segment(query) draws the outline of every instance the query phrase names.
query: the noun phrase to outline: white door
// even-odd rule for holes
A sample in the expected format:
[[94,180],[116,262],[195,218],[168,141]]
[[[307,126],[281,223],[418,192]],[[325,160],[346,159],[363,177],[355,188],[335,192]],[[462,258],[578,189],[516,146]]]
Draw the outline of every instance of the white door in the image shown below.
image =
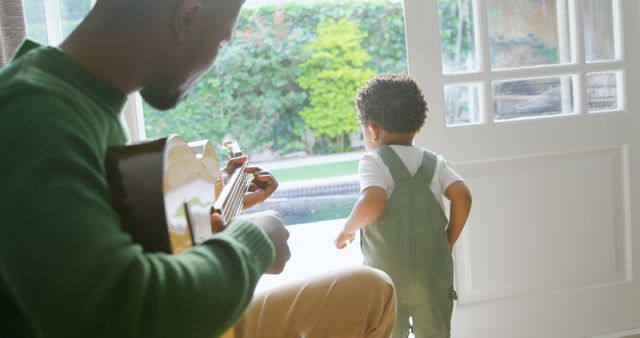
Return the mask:
[[[640,0],[404,0],[409,68],[423,89],[429,105],[427,124],[418,137],[417,144],[441,152],[466,179],[474,197],[471,217],[454,253],[458,298],[451,330],[454,338],[530,338],[617,337],[640,333],[640,21]],[[441,37],[441,27],[448,35]]]

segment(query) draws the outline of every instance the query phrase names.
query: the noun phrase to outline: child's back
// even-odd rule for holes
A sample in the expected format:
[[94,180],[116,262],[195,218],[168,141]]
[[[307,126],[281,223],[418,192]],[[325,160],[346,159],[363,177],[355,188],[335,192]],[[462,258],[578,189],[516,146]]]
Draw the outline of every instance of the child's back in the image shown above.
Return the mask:
[[[453,266],[451,251],[465,224],[471,205],[471,195],[462,178],[449,167],[441,156],[413,146],[414,136],[425,123],[427,107],[420,89],[409,76],[401,74],[383,74],[373,78],[359,91],[355,101],[364,136],[365,148],[370,151],[361,159],[359,171],[361,187],[361,194],[336,241],[336,246],[341,249],[353,240],[355,231],[362,230],[361,242],[365,264],[381,269],[390,275],[394,283],[398,297],[398,309],[393,338],[407,338],[410,329],[409,318],[412,318],[415,338],[431,337],[436,338],[449,337],[453,301],[456,297],[453,287]],[[445,216],[442,195],[451,201],[449,220]]]
[[[431,188],[438,162],[438,157],[430,151],[409,147],[384,145],[376,149],[376,153],[384,163],[393,179],[392,187],[387,187],[387,193],[391,192],[383,212],[374,222],[361,229],[361,243],[365,264],[382,270],[388,273],[392,279],[396,288],[398,303],[398,316],[394,337],[407,337],[409,332],[409,316],[413,316],[413,327],[418,337],[444,337],[448,336],[454,294],[453,289],[453,266],[445,230],[448,221],[445,215],[440,201],[434,195]],[[411,149],[399,149],[410,162],[416,157],[416,153],[422,156],[421,163],[413,175],[394,149],[399,147]],[[438,190],[440,177],[435,177],[436,185]],[[438,195],[443,196],[439,190]]]

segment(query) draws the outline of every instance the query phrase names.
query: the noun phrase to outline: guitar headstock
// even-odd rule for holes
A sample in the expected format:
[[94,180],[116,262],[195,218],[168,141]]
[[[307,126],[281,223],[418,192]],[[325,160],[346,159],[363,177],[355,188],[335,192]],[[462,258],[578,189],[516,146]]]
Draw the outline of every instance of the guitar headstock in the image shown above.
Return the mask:
[[224,140],[223,144],[227,151],[229,158],[232,158],[241,156],[245,154],[245,152],[241,149],[237,140]]

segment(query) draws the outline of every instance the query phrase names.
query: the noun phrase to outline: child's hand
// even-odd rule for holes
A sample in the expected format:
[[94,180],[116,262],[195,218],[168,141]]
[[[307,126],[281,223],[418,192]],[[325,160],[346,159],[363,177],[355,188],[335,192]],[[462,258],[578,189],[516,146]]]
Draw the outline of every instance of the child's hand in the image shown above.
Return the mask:
[[336,247],[336,248],[341,249],[345,248],[346,246],[355,240],[355,233],[350,233],[350,234],[343,232],[341,232],[336,239],[334,243]]

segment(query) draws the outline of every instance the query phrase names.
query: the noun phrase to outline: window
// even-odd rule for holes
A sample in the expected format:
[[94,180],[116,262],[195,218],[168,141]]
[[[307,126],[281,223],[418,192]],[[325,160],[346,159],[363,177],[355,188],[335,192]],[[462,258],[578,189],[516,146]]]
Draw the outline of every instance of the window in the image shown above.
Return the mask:
[[[352,146],[350,135],[360,133],[352,101],[356,89],[376,72],[406,72],[406,54],[401,1],[284,1],[249,1],[242,9],[233,38],[220,53],[212,71],[204,77],[194,89],[188,100],[172,111],[158,112],[148,105],[144,106],[145,134],[152,139],[176,130],[188,139],[205,138],[220,140],[226,137],[236,137],[255,157],[265,158],[301,154],[326,154],[349,150]],[[329,90],[328,94],[333,100],[320,101],[316,106],[310,102],[321,96],[313,91],[319,88]],[[322,78],[321,71],[339,73],[330,81]],[[258,126],[264,133],[254,133]],[[331,40],[341,36],[340,42]],[[337,49],[350,48],[343,52]],[[352,76],[357,80],[347,81]],[[329,114],[323,114],[323,107]],[[322,54],[332,53],[330,57]]]
[[[249,154],[251,161],[269,169],[280,180],[280,188],[267,202],[250,210],[275,209],[282,214],[287,224],[307,223],[347,217],[359,194],[357,168],[363,147],[353,99],[356,89],[378,72],[407,72],[403,10],[401,0],[370,0],[354,1],[254,0],[246,3],[242,8],[233,39],[221,50],[212,71],[203,77],[185,102],[170,111],[158,111],[142,102],[146,138],[156,138],[175,132],[189,140],[208,138],[216,144],[227,138],[235,138]],[[221,148],[217,154],[225,154]]]
[[26,21],[27,23],[27,36],[31,39],[41,44],[57,45],[73,30],[86,15],[95,4],[95,0],[23,0]]
[[446,127],[588,113],[620,111],[624,109],[623,84],[623,67],[621,57],[619,0],[454,0],[437,0],[440,20],[446,123]]
[[472,83],[470,84],[457,84],[444,86],[445,102],[445,107],[449,113],[446,115],[448,125],[453,125],[474,124],[482,122],[481,107],[481,83]]

